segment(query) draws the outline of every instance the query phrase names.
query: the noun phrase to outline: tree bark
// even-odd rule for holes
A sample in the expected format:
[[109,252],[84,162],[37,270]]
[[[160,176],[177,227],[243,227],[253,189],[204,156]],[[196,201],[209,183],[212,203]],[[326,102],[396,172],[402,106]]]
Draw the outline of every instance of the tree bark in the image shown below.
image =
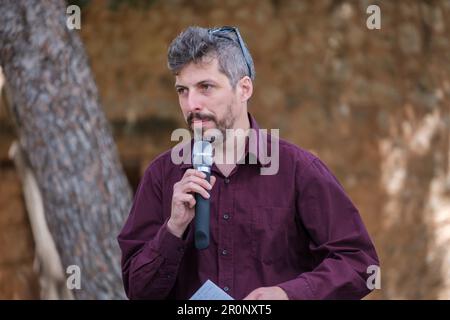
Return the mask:
[[108,123],[101,108],[97,90],[80,38],[75,30],[69,30],[66,25],[66,5],[64,1],[18,0],[1,0],[0,5],[0,64],[3,70],[11,100],[11,108],[18,130],[20,146],[25,152],[42,194],[46,219],[58,250],[64,270],[70,265],[79,265],[81,273],[81,289],[73,291],[75,297],[83,299],[119,299],[125,297],[121,280],[120,263],[120,253],[116,238],[131,203],[131,190],[122,169]]

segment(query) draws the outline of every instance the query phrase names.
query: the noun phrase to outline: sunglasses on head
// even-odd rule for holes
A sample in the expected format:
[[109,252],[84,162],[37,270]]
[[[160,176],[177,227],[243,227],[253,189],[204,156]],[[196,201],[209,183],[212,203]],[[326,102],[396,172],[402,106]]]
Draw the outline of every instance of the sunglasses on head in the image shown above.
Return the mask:
[[244,43],[244,42],[239,32],[238,28],[235,27],[225,26],[224,27],[208,29],[208,33],[213,35],[219,37],[227,39],[231,41],[235,41],[234,39],[226,35],[229,34],[227,33],[233,32],[235,33],[240,47],[243,55],[246,62],[250,78],[253,79],[253,74],[251,66],[251,59],[250,54]]

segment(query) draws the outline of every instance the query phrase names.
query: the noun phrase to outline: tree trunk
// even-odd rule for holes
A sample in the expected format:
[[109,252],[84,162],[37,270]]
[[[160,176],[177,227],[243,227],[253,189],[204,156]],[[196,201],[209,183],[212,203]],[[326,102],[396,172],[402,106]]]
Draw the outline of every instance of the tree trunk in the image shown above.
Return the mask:
[[0,59],[11,100],[11,109],[17,125],[20,146],[24,151],[36,178],[43,200],[46,219],[58,250],[64,270],[71,265],[79,265],[81,273],[81,289],[73,291],[75,297],[83,299],[115,299],[124,298],[120,269],[120,253],[116,238],[131,203],[131,190],[121,167],[111,132],[99,102],[98,94],[81,41],[76,31],[66,28],[66,5],[63,1],[19,0],[1,0],[0,5]]

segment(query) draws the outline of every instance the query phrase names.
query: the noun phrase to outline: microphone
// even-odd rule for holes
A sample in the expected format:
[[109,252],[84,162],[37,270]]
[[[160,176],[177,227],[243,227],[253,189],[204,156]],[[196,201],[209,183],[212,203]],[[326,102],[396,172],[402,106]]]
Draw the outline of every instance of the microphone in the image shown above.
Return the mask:
[[[209,246],[210,232],[210,200],[204,198],[199,193],[195,193],[196,206],[195,209],[195,245],[197,249],[204,249]],[[212,150],[212,146],[210,142],[202,140],[194,142],[193,151],[193,163],[194,169],[201,171],[206,174],[206,180],[210,182],[211,167],[213,162]]]

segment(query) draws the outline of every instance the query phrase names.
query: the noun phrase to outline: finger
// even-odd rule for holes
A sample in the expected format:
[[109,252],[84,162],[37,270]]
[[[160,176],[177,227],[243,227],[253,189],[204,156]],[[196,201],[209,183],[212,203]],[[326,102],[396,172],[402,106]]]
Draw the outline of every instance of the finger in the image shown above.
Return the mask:
[[254,290],[243,300],[258,300],[262,299],[264,292],[262,288],[258,288]]
[[192,194],[184,194],[180,196],[180,200],[184,203],[188,205],[191,209],[192,208],[194,207],[196,203],[195,198]]
[[216,181],[216,177],[214,176],[210,176],[210,183],[211,187],[213,187]]
[[182,191],[186,193],[191,192],[195,192],[200,194],[205,198],[207,199],[211,197],[210,196],[209,194],[204,188],[197,184],[193,182],[189,182],[184,185],[184,190]]
[[195,176],[205,179],[206,178],[206,174],[204,172],[194,169],[189,169],[185,171],[184,177]]
[[173,198],[176,203],[185,203],[190,201],[191,197],[195,199],[193,195],[191,193],[187,193],[179,192],[178,193],[173,195]]
[[212,189],[212,185],[207,180],[200,178],[196,176],[191,176],[185,179],[187,180],[183,183],[186,183],[193,182],[201,186],[205,189],[207,190],[211,190]]

